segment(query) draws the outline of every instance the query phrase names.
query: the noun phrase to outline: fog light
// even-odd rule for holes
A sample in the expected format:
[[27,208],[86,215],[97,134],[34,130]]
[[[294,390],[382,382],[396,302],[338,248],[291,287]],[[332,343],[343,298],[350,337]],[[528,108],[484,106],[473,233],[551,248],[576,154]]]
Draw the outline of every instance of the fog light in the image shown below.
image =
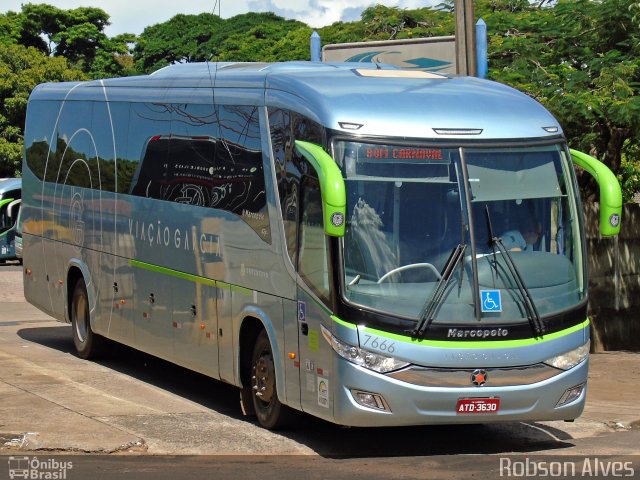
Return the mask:
[[566,390],[558,402],[556,407],[560,407],[567,404],[572,402],[578,398],[579,398],[583,391],[585,384],[580,384],[582,385],[575,386],[571,388]]
[[390,411],[384,399],[381,395],[373,393],[356,390],[351,390],[351,394],[357,403],[365,407],[383,411]]

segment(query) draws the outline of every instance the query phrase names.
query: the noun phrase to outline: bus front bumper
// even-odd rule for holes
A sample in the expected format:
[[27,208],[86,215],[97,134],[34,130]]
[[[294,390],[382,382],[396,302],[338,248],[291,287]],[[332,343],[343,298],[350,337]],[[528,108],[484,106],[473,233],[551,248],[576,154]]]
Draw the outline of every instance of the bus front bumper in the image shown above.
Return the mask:
[[[492,387],[489,380],[485,386],[473,386],[470,379],[468,387],[440,387],[416,385],[368,370],[340,359],[337,365],[343,386],[334,393],[334,421],[338,424],[350,426],[394,426],[487,423],[521,421],[572,420],[578,417],[584,409],[588,368],[588,359],[568,371],[563,371],[552,377],[532,384]],[[480,403],[495,404],[499,398],[497,411],[489,413],[459,413],[459,400],[482,399]],[[361,404],[363,396],[376,405],[376,409]],[[560,401],[566,398],[569,391],[573,392],[575,397],[564,403]]]

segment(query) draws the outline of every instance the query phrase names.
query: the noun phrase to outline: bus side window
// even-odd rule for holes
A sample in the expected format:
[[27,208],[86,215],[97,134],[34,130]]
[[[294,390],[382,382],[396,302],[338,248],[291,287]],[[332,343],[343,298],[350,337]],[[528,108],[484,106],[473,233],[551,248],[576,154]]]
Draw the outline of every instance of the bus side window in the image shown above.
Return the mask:
[[[295,149],[295,140],[302,140],[321,145],[325,144],[326,137],[323,127],[311,120],[297,113],[286,110],[274,108],[269,108],[269,124],[272,148],[272,153],[275,163],[275,171],[278,184],[278,196],[280,202],[288,253],[293,265],[300,265],[298,258],[299,253],[298,248],[302,243],[298,238],[300,226],[299,222],[301,197],[301,177],[313,169]],[[320,196],[318,196],[318,205],[321,205]],[[322,229],[322,217],[319,221]]]
[[45,176],[45,170],[47,167],[47,160],[51,157],[52,161],[56,158],[57,150],[62,144],[55,133],[54,128],[61,103],[57,101],[31,101],[28,105],[28,117],[27,130],[24,135],[25,149],[26,165],[39,180],[43,180]]
[[226,210],[240,216],[266,243],[271,243],[271,235],[264,174],[259,115],[257,107],[249,106],[219,105],[216,113],[220,124],[220,137],[215,150],[215,167],[214,180],[216,184],[212,192],[212,207]]
[[302,182],[301,209],[298,271],[301,277],[305,282],[325,303],[329,303],[330,293],[328,279],[328,264],[327,241],[324,231],[321,193],[318,179],[313,169],[309,164],[309,175],[304,176]]
[[[164,182],[169,152],[169,140],[171,132],[171,110],[168,105],[147,103],[132,103],[129,112],[129,129],[124,157],[132,160],[136,168],[132,175],[128,193],[137,196],[155,198],[160,198],[160,187]],[[135,159],[140,159],[136,165]]]
[[299,159],[294,148],[294,139],[292,127],[292,112],[280,109],[269,109],[270,132],[273,156],[275,160],[275,171],[277,180],[278,194],[281,207],[287,250],[293,265],[297,265],[298,229],[300,176]]

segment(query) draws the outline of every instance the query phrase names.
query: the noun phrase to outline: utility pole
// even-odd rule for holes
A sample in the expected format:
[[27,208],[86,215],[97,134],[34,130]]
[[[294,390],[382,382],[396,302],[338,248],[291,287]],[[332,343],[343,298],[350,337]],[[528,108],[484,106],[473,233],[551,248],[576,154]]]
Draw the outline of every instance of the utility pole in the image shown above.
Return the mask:
[[455,18],[456,58],[457,72],[461,75],[476,76],[477,72],[476,59],[475,31],[474,12],[473,0],[454,0]]

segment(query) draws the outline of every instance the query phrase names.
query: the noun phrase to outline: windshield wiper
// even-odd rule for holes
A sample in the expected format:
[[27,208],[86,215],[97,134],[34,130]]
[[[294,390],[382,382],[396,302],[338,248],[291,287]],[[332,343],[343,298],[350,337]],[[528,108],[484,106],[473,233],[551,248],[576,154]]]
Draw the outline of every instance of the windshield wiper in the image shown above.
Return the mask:
[[523,304],[526,311],[528,320],[535,335],[540,337],[545,331],[545,326],[541,319],[531,295],[524,282],[521,274],[517,266],[513,260],[508,250],[505,246],[501,238],[494,235],[491,224],[491,220],[488,206],[485,206],[485,212],[489,237],[489,245],[493,250],[493,260],[497,276],[497,271],[498,267],[497,263],[495,247],[497,246],[511,275],[522,298]]
[[419,321],[416,326],[410,333],[415,336],[423,336],[434,318],[435,312],[441,303],[448,284],[458,264],[464,256],[464,252],[466,248],[466,244],[459,244],[454,248],[445,264],[441,273],[441,278],[431,298],[426,302],[421,311],[419,317]]
[[491,218],[488,205],[485,204],[485,215],[487,226],[487,230],[489,238],[488,243],[487,241],[488,246],[492,249],[494,265],[496,273],[496,276],[498,276],[498,267],[496,259],[496,244],[492,226]]

